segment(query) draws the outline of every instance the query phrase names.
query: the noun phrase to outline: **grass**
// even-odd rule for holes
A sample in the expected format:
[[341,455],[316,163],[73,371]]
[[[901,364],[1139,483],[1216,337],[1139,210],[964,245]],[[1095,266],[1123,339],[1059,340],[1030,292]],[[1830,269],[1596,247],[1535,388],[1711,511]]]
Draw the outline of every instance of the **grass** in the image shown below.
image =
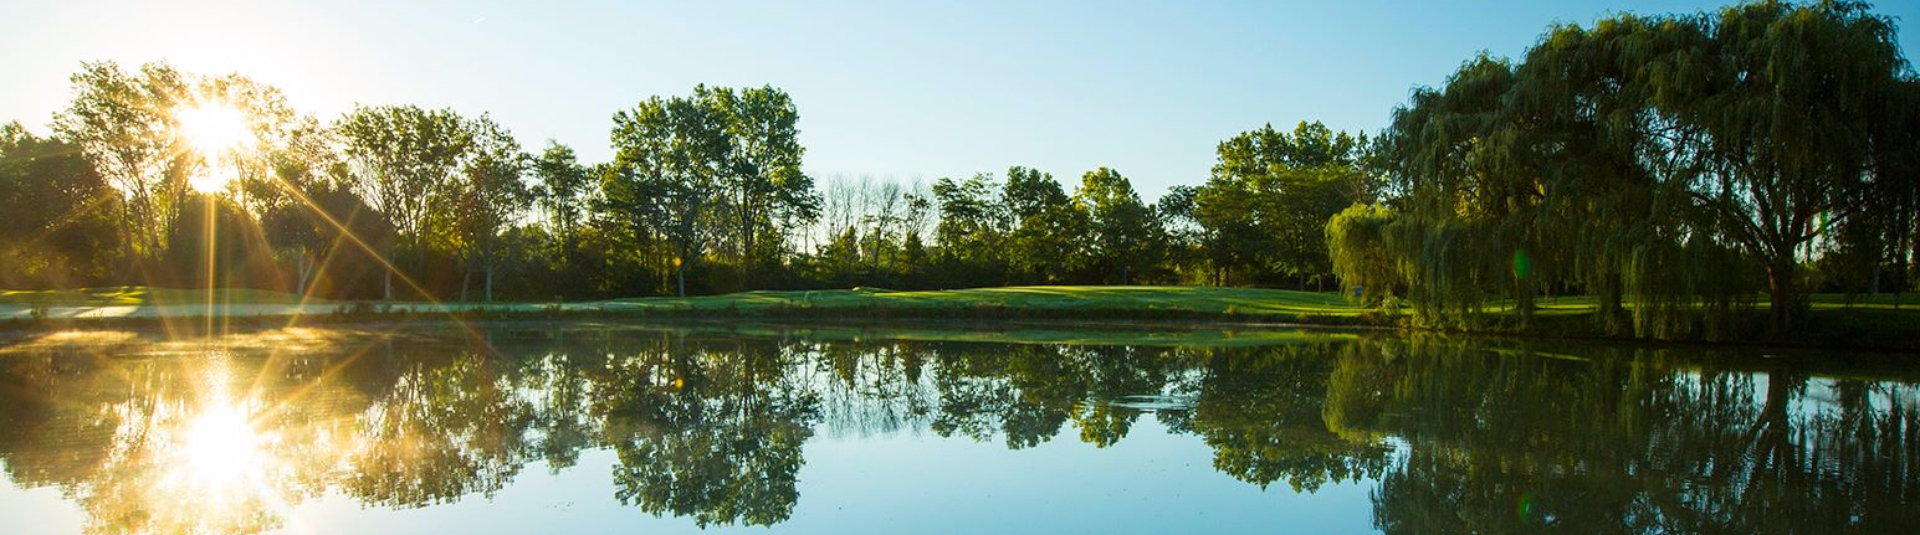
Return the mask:
[[[1246,288],[1123,286],[1032,286],[928,291],[897,291],[870,288],[810,291],[758,291],[684,298],[661,297],[568,303],[402,303],[348,307],[330,316],[349,321],[405,321],[451,317],[485,319],[592,317],[687,318],[745,318],[815,322],[822,320],[897,322],[901,320],[1049,320],[1075,323],[1042,335],[1052,340],[1073,340],[1088,325],[1150,322],[1275,323],[1334,325],[1407,326],[1406,315],[1383,313],[1358,306],[1337,294]],[[1749,326],[1733,342],[1920,351],[1920,296],[1866,296],[1852,300],[1839,295],[1814,295],[1807,324],[1789,340],[1765,339],[1765,298],[1740,322]],[[180,310],[155,312],[159,316],[204,315],[207,291],[135,287],[115,287],[56,291],[0,291],[0,313],[7,307],[135,307],[189,305]],[[1623,338],[1599,332],[1594,326],[1591,300],[1579,296],[1542,299],[1532,321],[1521,322],[1512,314],[1496,313],[1473,332],[1557,338]],[[261,318],[301,313],[288,306],[301,302],[297,295],[274,291],[236,289],[214,291],[213,300],[217,304],[270,306],[245,312]],[[312,300],[329,312],[340,302]],[[54,323],[79,323],[91,320],[69,318]],[[1489,308],[1503,310],[1510,305],[1496,303]]]
[[750,314],[795,313],[831,315],[1031,316],[1046,317],[1233,317],[1264,320],[1295,320],[1312,317],[1329,318],[1356,318],[1367,311],[1332,294],[1242,288],[1116,286],[1033,286],[931,291],[895,291],[875,289],[808,291],[758,291],[707,297],[623,299],[591,304],[607,311],[658,312],[725,311]]
[[[35,306],[53,306],[66,307],[181,305],[203,304],[208,301],[208,291],[203,289],[179,289],[138,286],[120,286],[62,290],[0,290],[0,306],[30,307]],[[267,290],[238,288],[240,289],[216,289],[213,293],[213,302],[231,304],[299,304],[302,298],[296,294]],[[310,299],[310,303],[322,304],[331,302],[323,299]]]

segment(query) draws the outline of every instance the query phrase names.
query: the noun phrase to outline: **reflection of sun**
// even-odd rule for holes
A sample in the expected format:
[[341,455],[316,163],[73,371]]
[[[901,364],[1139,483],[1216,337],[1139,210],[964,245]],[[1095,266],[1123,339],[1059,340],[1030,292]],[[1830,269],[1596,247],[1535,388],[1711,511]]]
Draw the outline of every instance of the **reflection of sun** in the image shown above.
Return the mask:
[[252,429],[245,417],[236,407],[220,406],[206,411],[192,422],[181,445],[188,475],[198,484],[216,488],[230,487],[246,478],[250,470],[258,468],[261,463],[259,446],[263,438]]
[[[189,419],[180,422],[161,460],[168,473],[147,505],[149,511],[166,520],[160,525],[236,526],[259,520],[259,512],[280,510],[284,503],[275,484],[276,479],[285,476],[283,467],[271,452],[278,436],[256,430],[252,422],[250,404],[213,404],[204,407]],[[222,528],[203,531],[237,531]]]
[[234,176],[229,169],[222,169],[213,164],[227,151],[243,144],[250,134],[245,115],[234,107],[213,103],[204,103],[175,111],[175,117],[178,122],[180,135],[198,152],[209,160],[209,168],[189,178],[189,185],[195,190],[201,192],[216,192],[224,189]]

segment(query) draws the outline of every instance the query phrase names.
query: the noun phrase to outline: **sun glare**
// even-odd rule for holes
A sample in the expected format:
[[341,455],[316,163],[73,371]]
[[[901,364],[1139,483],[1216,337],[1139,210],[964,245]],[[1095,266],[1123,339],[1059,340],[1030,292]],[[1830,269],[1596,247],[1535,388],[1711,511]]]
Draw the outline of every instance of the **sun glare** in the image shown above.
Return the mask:
[[231,166],[221,165],[220,159],[230,150],[243,144],[250,134],[244,114],[234,107],[213,103],[204,103],[178,110],[176,116],[181,134],[192,148],[207,159],[208,165],[202,171],[189,177],[189,186],[198,192],[209,193],[223,190],[234,177]]
[[241,411],[233,407],[215,407],[200,415],[189,427],[182,445],[188,472],[194,480],[204,485],[216,488],[229,487],[247,477],[250,470],[258,467],[259,447],[262,438],[252,428]]

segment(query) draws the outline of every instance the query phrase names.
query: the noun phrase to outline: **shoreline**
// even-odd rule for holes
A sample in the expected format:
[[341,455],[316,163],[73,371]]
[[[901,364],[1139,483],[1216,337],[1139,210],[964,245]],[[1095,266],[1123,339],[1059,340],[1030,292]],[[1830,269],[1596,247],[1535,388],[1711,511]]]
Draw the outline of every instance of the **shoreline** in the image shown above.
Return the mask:
[[[652,322],[695,325],[742,321],[793,328],[903,327],[959,331],[1014,330],[1173,332],[1204,330],[1299,330],[1451,335],[1543,341],[1596,342],[1662,347],[1849,351],[1880,354],[1920,354],[1920,310],[1827,309],[1808,314],[1809,326],[1850,325],[1838,331],[1815,331],[1786,341],[1756,335],[1714,341],[1697,337],[1652,338],[1596,333],[1587,314],[1565,313],[1535,317],[1526,324],[1511,316],[1492,316],[1478,328],[1410,326],[1407,316],[1371,312],[1348,315],[1301,313],[1244,313],[1144,307],[1111,307],[1084,309],[933,302],[910,306],[810,306],[762,305],[754,308],[685,306],[683,298],[644,298],[635,300],[568,303],[427,304],[423,303],[332,303],[304,305],[214,305],[214,315],[203,305],[136,305],[133,312],[109,316],[68,315],[35,318],[10,315],[0,321],[0,345],[41,333],[98,329],[164,329],[171,333],[200,334],[210,325],[216,330],[300,327],[324,327],[608,321],[617,323]],[[1874,329],[1838,316],[1872,315],[1895,328]],[[681,306],[640,306],[649,299],[677,300]]]

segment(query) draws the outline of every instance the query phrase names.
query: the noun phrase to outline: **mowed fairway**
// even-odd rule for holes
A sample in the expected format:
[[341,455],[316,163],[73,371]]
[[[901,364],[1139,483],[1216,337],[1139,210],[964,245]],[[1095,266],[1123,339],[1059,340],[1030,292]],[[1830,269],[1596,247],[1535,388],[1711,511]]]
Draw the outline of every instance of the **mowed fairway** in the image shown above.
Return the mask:
[[1366,310],[1334,294],[1264,289],[1199,287],[1131,286],[1029,286],[929,291],[895,291],[876,289],[805,291],[758,291],[707,297],[624,299],[592,304],[609,311],[630,310],[665,311],[688,310],[734,311],[747,313],[804,310],[847,314],[926,313],[945,315],[975,311],[1028,311],[1053,317],[1066,317],[1078,311],[1092,317],[1123,317],[1130,312],[1143,316],[1221,316],[1278,319],[1310,316],[1351,318]]
[[[41,317],[61,323],[116,319],[337,317],[351,320],[406,321],[446,319],[450,317],[549,318],[559,315],[616,318],[760,318],[807,322],[843,319],[876,320],[996,320],[1033,319],[1086,323],[1144,321],[1410,326],[1410,309],[1383,311],[1366,308],[1335,293],[1243,288],[1151,286],[1027,286],[947,290],[903,291],[870,288],[802,291],[757,291],[701,297],[654,297],[575,302],[379,302],[312,299],[302,302],[299,295],[263,290],[200,290],[124,287],[52,291],[0,291],[0,320],[27,323]],[[1847,300],[1844,296],[1823,294],[1809,297],[1812,311],[1795,344],[1842,347],[1920,348],[1920,297],[1884,295]],[[1595,310],[1592,300],[1578,296],[1540,299],[1532,322],[1519,321],[1507,301],[1489,300],[1484,323],[1453,328],[1465,331],[1553,337],[1633,337],[1594,330],[1585,320]],[[1756,295],[1753,308],[1744,313],[1742,337],[1764,336],[1766,301]]]

